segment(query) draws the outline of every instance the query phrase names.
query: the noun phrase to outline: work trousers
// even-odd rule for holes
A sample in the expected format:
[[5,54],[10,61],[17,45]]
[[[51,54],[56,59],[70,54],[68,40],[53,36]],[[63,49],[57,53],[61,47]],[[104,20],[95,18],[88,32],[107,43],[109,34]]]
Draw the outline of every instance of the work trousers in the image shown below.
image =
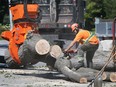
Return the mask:
[[99,46],[99,44],[95,44],[85,43],[86,44],[82,44],[80,47],[80,50],[84,51],[85,53],[86,51],[86,59],[87,67],[92,68],[93,67],[93,63],[92,60],[95,53]]

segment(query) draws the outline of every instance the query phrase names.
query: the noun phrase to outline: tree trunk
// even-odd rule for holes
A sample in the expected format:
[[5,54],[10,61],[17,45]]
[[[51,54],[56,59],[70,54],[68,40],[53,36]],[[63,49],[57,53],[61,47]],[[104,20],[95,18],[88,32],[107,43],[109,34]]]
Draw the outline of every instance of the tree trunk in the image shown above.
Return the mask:
[[[99,71],[94,69],[86,68],[82,68],[84,67],[80,68],[77,70],[75,71],[78,73],[82,76],[86,78],[88,82],[89,81],[92,81],[96,75],[97,75]],[[107,77],[105,71],[102,75],[102,80],[105,80],[106,78]]]
[[[100,59],[93,59],[93,68],[96,69],[100,70],[105,64],[107,62],[106,58],[101,58],[103,59],[98,58]],[[114,69],[114,64],[113,60],[106,66],[105,70],[109,71],[113,71]]]
[[25,65],[30,65],[35,64],[40,61],[43,62],[47,63],[47,65],[54,67],[54,66],[56,59],[61,57],[62,55],[63,57],[63,53],[61,49],[58,45],[54,45],[50,46],[51,43],[50,43],[46,40],[42,38],[39,34],[29,33],[27,36],[27,37],[23,44],[20,46],[18,54],[19,54],[19,57],[21,61],[22,65],[27,66]]
[[[96,51],[96,52],[93,58],[93,68],[99,70],[101,69],[108,60],[108,59],[110,56],[111,52],[100,51]],[[105,71],[114,71],[114,64],[113,60],[106,66]],[[85,65],[86,65],[86,64],[85,63]]]
[[62,48],[61,50],[60,46],[56,45],[52,45],[54,46],[51,46],[50,54],[52,57],[57,59],[58,58],[62,57],[63,55]]
[[[100,51],[99,52],[97,51],[94,56],[93,59],[93,69],[101,70],[102,68],[108,60],[109,56],[110,56],[110,52],[106,52]],[[69,60],[71,60],[71,63],[72,67],[76,68],[74,69],[79,69],[81,67],[87,67],[86,60],[85,56],[84,58],[78,56],[78,54]],[[113,58],[111,62],[110,60],[110,63],[106,66],[105,71],[114,71],[115,67],[114,65]]]
[[74,56],[76,57],[74,57],[70,59],[71,63],[71,67],[77,70],[78,69],[82,67],[84,67],[84,61],[82,57]]
[[30,65],[31,63],[31,65],[36,63],[42,60],[42,57],[44,61],[45,59],[44,60],[46,54],[47,55],[48,54],[50,50],[50,46],[48,42],[39,35],[40,34],[29,33],[27,36],[27,37],[23,44],[20,46],[18,54],[19,54],[19,57],[21,61],[22,65]]
[[106,80],[107,81],[116,82],[116,72],[106,72],[106,77],[107,75]]
[[71,65],[70,67],[71,64],[69,60],[61,58],[60,58],[56,60],[55,67],[55,68],[59,69],[57,70],[63,73],[63,74],[71,80],[81,83],[87,83],[87,79],[86,78],[82,76],[78,73],[75,72],[70,69]]
[[114,72],[110,73],[110,79],[112,82],[116,82],[116,72],[112,73]]

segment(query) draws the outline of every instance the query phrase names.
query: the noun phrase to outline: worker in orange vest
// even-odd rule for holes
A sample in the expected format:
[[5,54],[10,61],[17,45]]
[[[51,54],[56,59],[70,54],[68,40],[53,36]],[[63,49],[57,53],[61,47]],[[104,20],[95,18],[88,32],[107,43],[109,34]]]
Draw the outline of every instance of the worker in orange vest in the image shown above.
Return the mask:
[[85,30],[80,28],[78,23],[74,23],[73,25],[72,23],[71,30],[72,28],[72,33],[73,31],[76,35],[74,39],[70,44],[65,50],[65,52],[69,51],[74,45],[74,44],[78,43],[77,44],[80,44],[80,46],[78,45],[78,47],[75,52],[77,52],[79,49],[83,51],[84,52],[86,52],[86,55],[87,67],[92,68],[93,66],[93,64],[92,60],[95,53],[98,48],[99,44],[99,40],[96,36],[96,35],[91,32],[87,30]]

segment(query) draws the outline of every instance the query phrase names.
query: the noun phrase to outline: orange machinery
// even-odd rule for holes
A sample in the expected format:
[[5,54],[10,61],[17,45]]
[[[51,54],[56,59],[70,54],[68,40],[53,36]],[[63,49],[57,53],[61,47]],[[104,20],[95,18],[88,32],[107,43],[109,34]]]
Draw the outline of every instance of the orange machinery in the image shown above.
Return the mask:
[[[38,20],[38,21],[40,20],[39,17],[39,8],[38,4],[25,4],[27,5],[21,4],[17,4],[15,5],[10,7],[10,8],[12,15],[12,19],[14,24],[13,28],[9,31],[6,31],[2,32],[1,37],[9,41],[9,52],[14,61],[18,64],[22,64],[21,63],[20,59],[18,55],[18,50],[21,44],[25,41],[26,37],[26,33],[27,35],[28,31],[33,30],[35,30],[37,26],[37,20],[35,22],[34,19],[39,19]],[[26,12],[28,13],[25,13]]]

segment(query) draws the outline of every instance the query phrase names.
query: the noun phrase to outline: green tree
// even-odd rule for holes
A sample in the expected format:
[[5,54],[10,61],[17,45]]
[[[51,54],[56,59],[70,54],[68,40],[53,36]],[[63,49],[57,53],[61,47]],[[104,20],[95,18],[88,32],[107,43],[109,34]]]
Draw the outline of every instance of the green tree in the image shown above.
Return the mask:
[[103,17],[101,18],[105,17],[105,14],[103,6],[104,6],[103,3],[103,1],[101,0],[94,0],[96,1],[92,0],[87,0],[87,4],[85,17],[89,18],[93,17],[91,18],[98,17]]
[[106,17],[105,18],[109,19],[107,18],[114,19],[112,18],[116,17],[116,0],[103,0],[104,2],[103,1],[104,6],[104,10],[106,13]]
[[87,0],[86,3],[87,4],[86,7],[85,19],[86,19],[85,23],[85,27],[89,30],[92,30],[94,27],[94,21],[95,17],[97,17],[104,18],[106,15],[104,11],[104,7],[103,0]]
[[3,24],[3,21],[6,14],[8,15],[9,14],[8,1],[9,0],[0,0],[0,23]]

